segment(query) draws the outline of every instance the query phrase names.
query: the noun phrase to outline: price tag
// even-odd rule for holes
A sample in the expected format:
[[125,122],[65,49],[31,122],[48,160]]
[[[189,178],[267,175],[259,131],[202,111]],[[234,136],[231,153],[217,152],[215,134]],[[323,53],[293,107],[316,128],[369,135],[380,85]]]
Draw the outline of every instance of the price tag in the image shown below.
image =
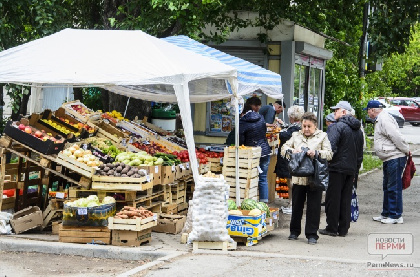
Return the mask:
[[223,165],[223,158],[220,158],[220,164]]
[[263,172],[260,167],[261,166],[257,166],[258,172],[261,174]]
[[175,165],[172,165],[172,172],[175,172],[176,168],[175,170]]
[[56,198],[63,199],[64,199],[65,195],[63,192],[57,192],[56,194]]
[[110,123],[108,119],[103,119],[104,122],[108,124]]
[[86,144],[82,144],[82,146],[83,150],[87,150],[88,149],[88,145]]
[[126,138],[122,139],[121,144],[124,146],[126,146],[126,139],[124,139]]
[[270,217],[269,222],[269,226],[270,226],[274,225],[272,223],[272,219]]
[[159,167],[157,166],[155,166],[155,173],[158,173],[159,171]]
[[277,219],[277,213],[274,213],[273,216],[274,219]]
[[156,221],[157,221],[157,214],[154,213],[153,216],[153,220]]
[[87,215],[87,208],[78,208],[77,212],[79,216],[80,215]]
[[278,155],[278,150],[280,149],[276,148],[274,150],[274,154],[277,155]]
[[129,142],[130,144],[133,143],[133,139],[134,138],[130,137]]
[[190,168],[189,162],[187,162],[186,165],[186,169],[189,170]]
[[152,181],[150,179],[150,176],[148,175],[146,175],[146,181],[148,182]]
[[225,197],[227,201],[229,198],[229,191],[226,191]]
[[183,164],[180,164],[179,166],[183,171],[185,169]]

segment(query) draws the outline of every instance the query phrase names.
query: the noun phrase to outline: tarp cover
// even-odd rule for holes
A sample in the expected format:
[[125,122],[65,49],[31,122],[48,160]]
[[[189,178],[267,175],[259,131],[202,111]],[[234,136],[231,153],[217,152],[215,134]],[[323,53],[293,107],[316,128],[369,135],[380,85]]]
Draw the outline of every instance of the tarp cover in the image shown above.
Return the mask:
[[172,36],[162,39],[173,44],[196,53],[219,61],[227,65],[229,65],[237,69],[238,73],[238,95],[245,95],[253,92],[259,89],[267,95],[275,99],[280,99],[283,97],[282,90],[281,76],[278,74],[254,64],[234,56],[230,55],[218,50],[198,42],[186,36]]
[[229,97],[225,82],[230,77],[236,77],[236,69],[230,66],[181,48],[140,31],[66,29],[52,35],[0,52],[0,83],[47,84],[53,84],[81,86],[102,86],[114,92],[141,99],[164,102],[177,102],[173,86],[189,82],[190,96],[191,102],[202,102]]

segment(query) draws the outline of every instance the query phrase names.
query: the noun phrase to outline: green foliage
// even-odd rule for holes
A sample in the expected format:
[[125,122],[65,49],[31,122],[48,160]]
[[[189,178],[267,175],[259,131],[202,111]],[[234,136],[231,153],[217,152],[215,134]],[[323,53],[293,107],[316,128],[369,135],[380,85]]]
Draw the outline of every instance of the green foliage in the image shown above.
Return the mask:
[[365,153],[363,156],[363,171],[362,169],[360,173],[362,173],[370,171],[376,168],[381,168],[383,163],[376,155],[368,154]]
[[85,87],[87,88],[83,88],[82,92],[83,96],[83,103],[89,108],[95,111],[99,110],[103,110],[103,108],[101,98],[101,92],[98,88],[92,87]]

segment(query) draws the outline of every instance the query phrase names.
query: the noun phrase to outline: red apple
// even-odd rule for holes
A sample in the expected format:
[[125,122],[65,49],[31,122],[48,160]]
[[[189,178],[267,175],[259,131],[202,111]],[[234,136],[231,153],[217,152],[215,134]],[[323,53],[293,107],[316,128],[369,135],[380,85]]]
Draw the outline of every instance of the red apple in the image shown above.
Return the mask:
[[27,126],[28,127],[25,127],[24,131],[29,134],[33,133],[32,132],[32,131],[31,127]]
[[42,136],[42,132],[38,130],[37,130],[34,135],[39,138]]
[[25,130],[26,126],[23,124],[19,124],[18,128],[23,131]]

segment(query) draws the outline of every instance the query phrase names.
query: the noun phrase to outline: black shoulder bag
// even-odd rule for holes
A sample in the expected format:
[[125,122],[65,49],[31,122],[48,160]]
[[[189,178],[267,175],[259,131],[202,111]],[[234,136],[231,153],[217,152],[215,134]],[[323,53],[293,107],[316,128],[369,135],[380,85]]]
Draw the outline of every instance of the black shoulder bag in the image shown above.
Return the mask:
[[328,187],[328,181],[329,177],[328,170],[328,163],[326,159],[322,159],[319,155],[318,151],[316,151],[315,154],[313,161],[314,170],[314,174],[309,178],[309,184],[311,189],[314,190],[324,190],[326,191]]

